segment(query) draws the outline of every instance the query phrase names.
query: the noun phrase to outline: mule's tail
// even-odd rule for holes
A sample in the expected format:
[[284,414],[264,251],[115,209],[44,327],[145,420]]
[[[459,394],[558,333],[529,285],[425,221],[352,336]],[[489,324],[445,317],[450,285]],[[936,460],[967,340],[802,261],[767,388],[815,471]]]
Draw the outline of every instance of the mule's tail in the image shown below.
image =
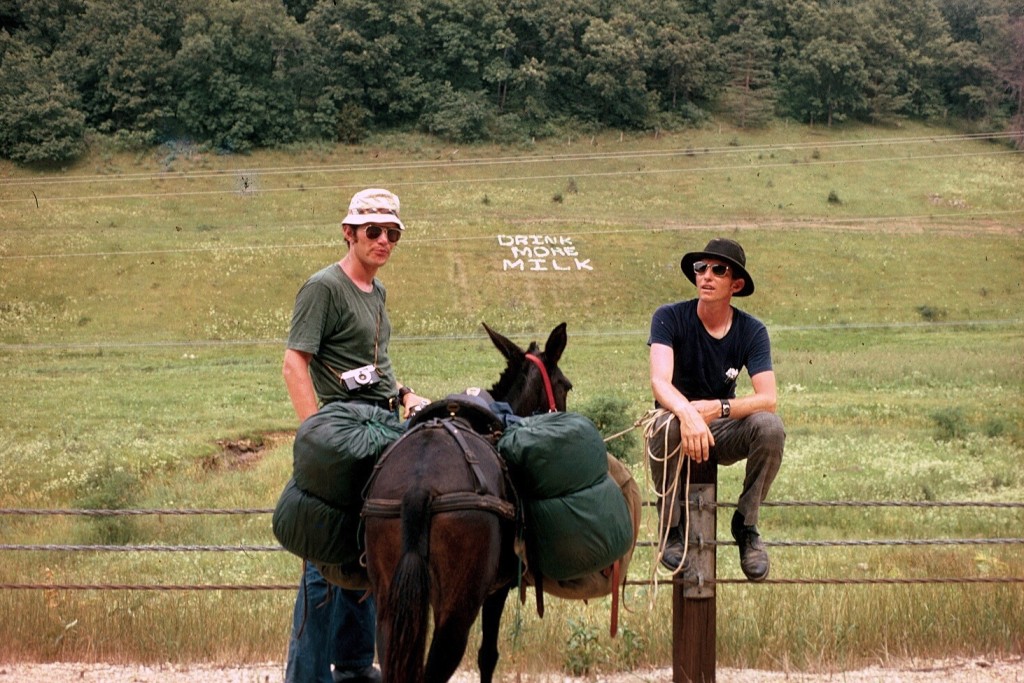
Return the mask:
[[415,683],[422,682],[428,630],[430,577],[428,561],[431,495],[427,490],[418,489],[408,491],[403,498],[401,508],[402,552],[386,598],[388,620],[386,641],[387,679],[394,682]]

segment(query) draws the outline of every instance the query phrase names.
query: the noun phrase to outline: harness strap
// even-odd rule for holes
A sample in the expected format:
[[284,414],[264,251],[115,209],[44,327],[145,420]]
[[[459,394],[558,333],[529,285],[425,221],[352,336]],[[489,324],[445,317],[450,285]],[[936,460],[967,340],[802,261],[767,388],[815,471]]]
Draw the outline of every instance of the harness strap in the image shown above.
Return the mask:
[[[514,503],[487,492],[485,478],[476,455],[469,447],[465,438],[454,420],[434,418],[417,426],[405,434],[402,439],[408,438],[413,432],[423,429],[442,428],[451,436],[459,447],[474,479],[474,490],[451,492],[438,495],[431,498],[430,509],[433,514],[444,512],[467,510],[479,510],[491,512],[510,520],[517,520],[517,507]],[[362,506],[361,517],[396,518],[401,516],[401,501],[395,499],[367,498]],[[378,462],[364,491],[367,495],[371,489],[372,480],[376,478],[386,457],[393,451],[393,447],[386,451]],[[496,454],[505,482],[509,483],[508,474],[503,458]]]
[[459,429],[455,426],[451,420],[442,420],[441,423],[445,429],[454,439],[462,451],[465,459],[469,467],[475,481],[475,490],[477,494],[484,495],[487,493],[484,481],[484,476],[479,466],[479,462],[476,456],[469,448],[464,438]]
[[[484,495],[473,492],[453,492],[439,495],[431,500],[430,509],[433,514],[466,510],[478,510],[491,512],[509,520],[516,519],[516,509],[513,504],[496,496],[488,494]],[[401,514],[401,501],[394,499],[368,499],[364,504],[361,515],[365,517],[384,518],[398,518]]]
[[617,634],[619,610],[619,593],[621,588],[621,559],[616,559],[612,565],[611,569],[612,579],[612,600],[610,620],[610,637],[615,638]]

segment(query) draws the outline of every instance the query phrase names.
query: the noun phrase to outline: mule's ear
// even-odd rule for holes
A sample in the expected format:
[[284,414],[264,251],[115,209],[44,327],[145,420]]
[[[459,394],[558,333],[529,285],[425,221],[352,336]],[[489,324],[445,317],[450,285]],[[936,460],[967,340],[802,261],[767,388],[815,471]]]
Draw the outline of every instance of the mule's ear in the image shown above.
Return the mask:
[[493,343],[502,354],[508,361],[521,360],[525,353],[520,347],[510,340],[499,333],[491,329],[487,324],[482,322],[483,326]]
[[567,342],[566,323],[562,322],[552,330],[545,344],[544,353],[546,361],[552,366],[557,365],[566,346]]

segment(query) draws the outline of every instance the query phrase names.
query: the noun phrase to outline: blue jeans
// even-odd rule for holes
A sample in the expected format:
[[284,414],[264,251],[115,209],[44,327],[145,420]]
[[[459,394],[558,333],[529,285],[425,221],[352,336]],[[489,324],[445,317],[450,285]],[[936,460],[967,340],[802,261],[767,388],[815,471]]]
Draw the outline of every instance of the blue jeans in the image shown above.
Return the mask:
[[303,583],[299,588],[295,604],[292,629],[289,645],[285,678],[286,683],[333,683],[332,663],[337,670],[356,670],[370,665],[374,662],[376,610],[372,595],[360,602],[366,591],[345,589],[329,584],[312,563],[307,563]]

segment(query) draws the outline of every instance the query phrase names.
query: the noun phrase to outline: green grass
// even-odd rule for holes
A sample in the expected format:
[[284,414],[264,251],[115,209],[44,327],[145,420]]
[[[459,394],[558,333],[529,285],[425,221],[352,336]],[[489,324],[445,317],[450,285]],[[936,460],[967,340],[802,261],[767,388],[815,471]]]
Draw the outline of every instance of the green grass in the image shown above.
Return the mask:
[[[619,402],[631,422],[650,406],[645,332],[654,307],[693,294],[678,265],[681,254],[722,233],[741,239],[759,290],[739,305],[769,323],[788,442],[784,465],[772,493],[773,500],[1024,501],[1024,242],[1024,164],[1004,146],[951,138],[953,131],[927,127],[811,129],[781,125],[755,133],[710,127],[658,138],[613,135],[513,149],[444,147],[426,137],[390,135],[360,148],[310,148],[233,157],[100,153],[56,176],[0,165],[0,507],[270,508],[290,474],[294,417],[279,373],[294,292],[307,275],[343,253],[337,222],[350,194],[365,185],[384,185],[399,192],[409,230],[385,270],[399,378],[431,397],[494,382],[503,364],[479,326],[482,320],[524,345],[567,320],[570,341],[561,365],[575,385],[569,406]],[[794,586],[727,584],[718,593],[718,660],[720,665],[829,670],[892,657],[1022,652],[1024,594],[1017,585]],[[136,592],[0,590],[0,632],[7,659],[282,661],[290,622],[293,592]],[[619,639],[607,638],[608,601],[549,602],[546,618],[510,599],[503,628],[501,672],[552,670],[582,672],[666,665],[671,659],[671,590],[630,588]],[[0,583],[296,584],[300,561],[286,553],[2,552]],[[897,538],[1020,537],[1024,513],[1016,509],[768,508],[760,523],[768,541]],[[773,576],[781,578],[1024,576],[1019,545],[972,546],[773,548]],[[273,545],[267,515],[107,518],[4,516],[3,543]],[[567,237],[593,270],[504,272],[503,234]],[[234,468],[217,441],[264,437],[269,445],[256,462]],[[719,499],[734,501],[741,484],[741,467],[720,471]],[[719,551],[719,576],[739,578],[734,547]],[[640,548],[630,577],[650,577],[651,549]],[[641,488],[648,489],[638,444],[628,455]],[[240,192],[242,175],[261,192]]]

